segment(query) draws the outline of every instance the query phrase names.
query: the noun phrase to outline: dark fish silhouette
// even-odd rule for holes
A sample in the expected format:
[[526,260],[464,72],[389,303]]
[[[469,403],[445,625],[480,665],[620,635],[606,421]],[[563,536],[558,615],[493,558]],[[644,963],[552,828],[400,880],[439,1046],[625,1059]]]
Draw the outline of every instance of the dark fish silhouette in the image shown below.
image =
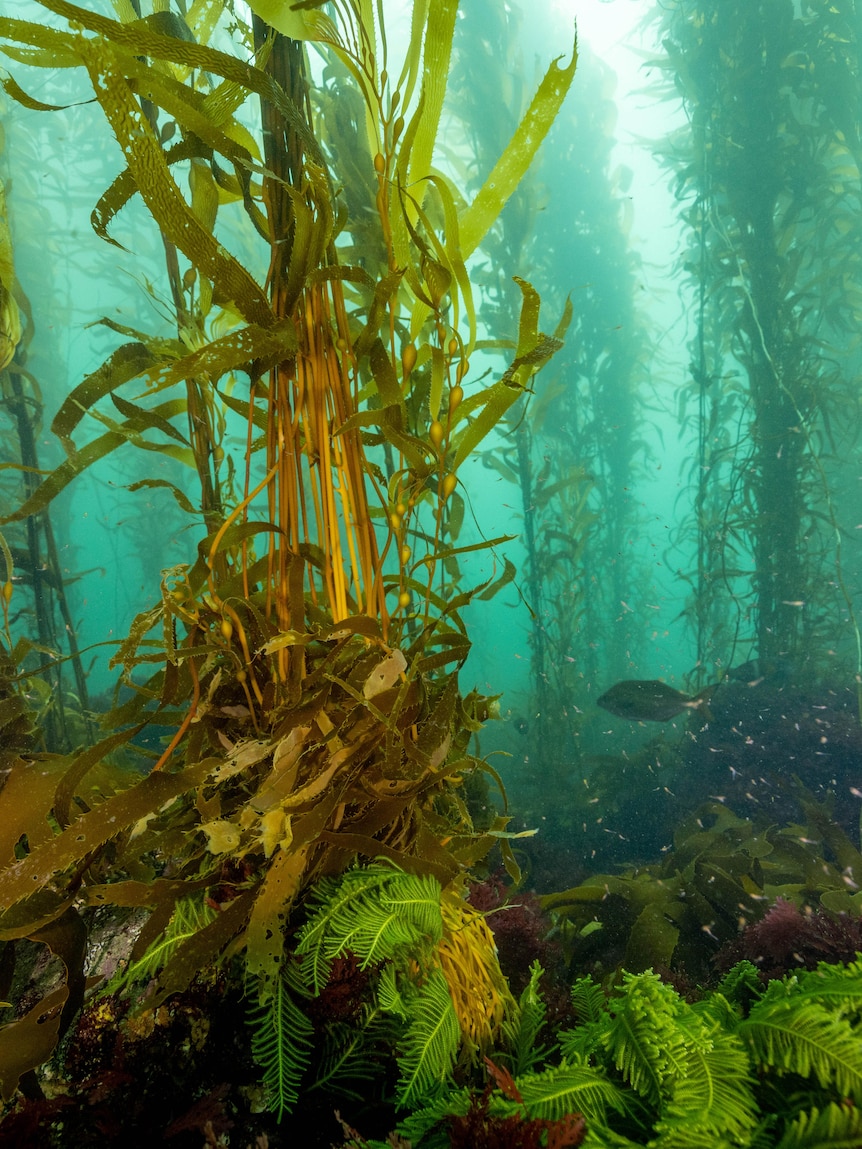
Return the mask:
[[646,721],[665,722],[686,710],[703,709],[705,716],[710,717],[706,704],[709,696],[714,689],[714,683],[693,696],[681,692],[659,680],[627,680],[617,683],[597,699],[597,705],[613,714],[635,721]]

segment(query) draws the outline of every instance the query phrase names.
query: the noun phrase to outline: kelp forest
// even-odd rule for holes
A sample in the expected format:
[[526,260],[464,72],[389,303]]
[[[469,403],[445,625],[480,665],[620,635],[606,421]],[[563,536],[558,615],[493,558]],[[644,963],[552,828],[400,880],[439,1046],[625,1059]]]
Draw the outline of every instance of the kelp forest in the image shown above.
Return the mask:
[[0,1147],[470,1149],[838,1149],[862,1144],[862,558],[859,490],[862,461],[862,8],[856,0],[668,0],[643,5],[459,0],[19,0],[0,22]]

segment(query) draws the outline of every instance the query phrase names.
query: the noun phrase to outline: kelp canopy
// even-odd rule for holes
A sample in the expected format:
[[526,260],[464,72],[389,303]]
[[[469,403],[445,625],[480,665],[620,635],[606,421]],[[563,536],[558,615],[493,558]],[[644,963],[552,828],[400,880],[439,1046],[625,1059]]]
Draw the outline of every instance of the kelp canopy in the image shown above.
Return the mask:
[[[128,260],[110,231],[117,214],[138,197],[160,233],[175,329],[155,337],[104,318],[98,321],[121,338],[109,357],[65,396],[50,425],[66,456],[0,520],[10,537],[93,463],[131,447],[177,459],[194,478],[192,484],[145,476],[133,488],[168,487],[181,510],[201,523],[196,559],[163,572],[158,604],[138,616],[113,659],[132,695],[103,718],[104,737],[70,752],[46,749],[26,719],[18,686],[37,648],[10,632],[11,553],[7,550],[3,671],[2,907],[0,940],[43,940],[67,965],[66,982],[28,1016],[0,1030],[0,1072],[5,1097],[50,1051],[84,993],[82,907],[108,906],[153,910],[131,956],[136,961],[172,920],[186,923],[160,976],[158,999],[182,988],[206,964],[240,951],[264,998],[277,992],[289,910],[305,886],[361,857],[381,857],[448,882],[506,833],[503,818],[476,836],[460,789],[463,776],[482,764],[468,754],[469,735],[488,714],[489,700],[458,694],[457,671],[470,647],[459,610],[513,576],[510,566],[477,588],[462,586],[457,556],[500,540],[458,545],[465,507],[458,472],[560,344],[567,314],[552,337],[540,332],[538,293],[521,280],[522,309],[509,365],[496,381],[471,385],[470,360],[478,341],[467,263],[524,173],[566,94],[577,62],[552,63],[514,134],[469,204],[434,157],[457,13],[456,0],[416,0],[403,61],[389,61],[383,12],[363,0],[283,14],[282,6],[255,2],[250,26],[226,3],[142,12],[133,0],[116,0],[117,20],[60,0],[43,0],[52,24],[0,17],[2,49],[15,72],[2,81],[9,96],[31,110],[54,110],[29,94],[37,69],[84,69],[124,166],[92,210],[92,228]],[[17,344],[15,299],[28,319],[22,346],[39,335],[4,253],[1,265],[4,339]],[[233,251],[222,216],[228,206],[260,246],[268,273],[261,283]],[[161,753],[134,751],[132,739],[152,720],[174,729]],[[301,41],[313,41],[326,63],[322,86],[312,82]],[[189,918],[188,909],[217,885],[220,913]],[[246,449],[233,457],[227,428],[240,422]],[[151,767],[144,777],[117,768],[120,760]],[[27,378],[14,357],[6,370]]]
[[860,162],[858,6],[852,3],[715,2],[682,0],[654,13],[670,95],[684,104],[687,126],[669,138],[664,148],[687,237],[680,269],[695,287],[697,326],[691,345],[691,384],[680,395],[680,421],[698,434],[691,468],[696,494],[692,544],[697,553],[690,612],[697,631],[699,667],[720,658],[736,660],[737,643],[768,662],[784,658],[820,671],[839,655],[861,679],[862,641],[854,604],[852,498],[844,499],[846,463],[856,484],[859,287],[858,203]]

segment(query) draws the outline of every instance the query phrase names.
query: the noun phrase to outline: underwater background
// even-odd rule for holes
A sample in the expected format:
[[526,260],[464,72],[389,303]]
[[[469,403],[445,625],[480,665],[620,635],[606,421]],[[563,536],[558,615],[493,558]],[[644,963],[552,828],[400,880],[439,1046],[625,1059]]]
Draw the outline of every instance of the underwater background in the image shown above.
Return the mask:
[[[854,0],[541,0],[528,9],[491,0],[397,4],[152,3],[15,0],[0,19],[3,65],[0,231],[0,519],[4,618],[0,697],[6,792],[4,946],[34,938],[80,905],[121,907],[137,924],[124,957],[162,1002],[192,975],[162,975],[147,945],[212,937],[184,963],[235,959],[246,944],[262,1010],[282,987],[281,958],[313,953],[315,920],[357,859],[401,865],[437,882],[439,942],[461,1035],[478,1058],[539,961],[563,983],[658,971],[681,997],[773,944],[741,938],[777,906],[805,966],[853,958],[858,948],[862,733],[860,338],[862,327],[862,11]],[[453,990],[456,915],[476,951],[509,981]],[[587,1117],[585,1145],[648,1144],[613,1126]],[[304,1103],[299,1070],[276,1086],[278,1118]],[[784,1128],[758,1142],[741,1116],[723,1144],[783,1144]],[[405,978],[409,931],[379,958]],[[329,1022],[284,1021],[298,1049]],[[521,934],[493,922],[520,890]],[[42,1061],[8,1068],[5,1103]],[[236,929],[219,935],[207,913],[233,905]],[[317,965],[311,982],[289,986],[297,1002],[322,993]],[[10,957],[0,996],[29,983]],[[488,1042],[468,1014],[486,992]],[[94,827],[112,811],[126,839]],[[773,958],[776,978],[792,967],[793,948]],[[402,1108],[429,1098],[403,1081]]]

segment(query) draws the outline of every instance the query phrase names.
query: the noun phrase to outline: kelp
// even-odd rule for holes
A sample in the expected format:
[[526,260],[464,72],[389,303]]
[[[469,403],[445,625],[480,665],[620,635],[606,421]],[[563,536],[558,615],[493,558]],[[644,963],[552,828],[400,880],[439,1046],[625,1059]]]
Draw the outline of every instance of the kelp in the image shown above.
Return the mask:
[[[111,361],[78,389],[58,415],[56,430],[65,437],[71,429],[65,412],[74,411],[73,422],[100,397],[114,392],[120,384],[139,378],[148,395],[193,376],[214,380],[244,366],[256,377],[272,363],[296,355],[292,322],[278,322],[249,274],[214,240],[195,214],[178,193],[153,128],[137,107],[143,65],[133,52],[146,51],[157,58],[190,61],[185,40],[178,52],[163,42],[170,39],[143,28],[132,28],[82,13],[80,22],[108,38],[98,50],[82,38],[44,28],[34,29],[13,21],[5,26],[9,35],[77,54],[95,82],[95,89],[129,165],[123,178],[142,195],[167,240],[175,246],[212,285],[216,302],[228,303],[248,321],[247,326],[177,360],[147,365],[147,372],[129,372],[130,353],[145,354],[132,346],[121,364]],[[415,489],[437,471],[438,497],[444,502],[454,493],[450,488],[457,468],[495,426],[526,382],[559,346],[558,341],[537,339],[535,306],[527,310],[516,357],[502,383],[458,410],[459,403],[450,397],[446,454],[451,456],[451,471],[434,462],[444,438],[428,428],[433,441],[411,434],[388,419],[375,423],[385,439],[410,459],[415,476],[407,473],[401,486]],[[442,294],[426,283],[441,258],[454,269],[460,292],[451,296],[457,307],[459,293],[469,314],[473,314],[470,292],[459,251],[459,221],[447,182],[436,172],[427,177],[445,204],[446,234],[441,243],[428,225],[423,239],[410,219],[412,200],[403,193],[393,195],[384,179],[379,206],[385,206],[384,235],[394,236],[399,218],[408,232],[407,246],[393,246],[389,267],[399,266],[422,298],[424,311],[442,306]],[[20,517],[41,508],[79,472],[129,440],[149,450],[149,440],[140,438],[141,414],[82,449],[74,450],[69,462],[48,479],[16,513]],[[301,283],[315,265],[328,242],[325,186],[310,179],[304,190],[323,214],[316,222],[305,216],[302,198],[293,197],[294,224],[292,282]],[[194,139],[200,137],[203,101],[187,97],[185,106],[176,96],[169,100],[153,82],[148,89],[148,99],[172,115]],[[416,360],[421,363],[429,351],[434,361],[438,389],[454,362],[460,382],[449,389],[457,394],[467,366],[471,337],[465,348],[420,349]],[[372,346],[371,372],[386,413],[392,407],[387,395],[398,389],[396,361],[387,376],[388,352],[375,358]],[[362,482],[356,477],[336,483],[346,510],[345,521],[362,514]],[[203,46],[195,46],[194,59],[206,58],[208,71],[233,77],[236,73],[221,55]],[[207,146],[237,166],[233,137],[241,128],[235,124],[235,132],[206,140]],[[347,406],[335,408],[339,438],[353,437],[358,417]],[[404,167],[416,143],[402,144],[396,156],[392,139],[393,155],[384,164]],[[568,85],[556,85],[554,98],[542,97],[544,124]],[[322,536],[334,545],[334,558],[339,557],[338,528],[323,523]],[[312,248],[297,254],[299,228],[310,237],[320,232]],[[373,555],[365,555],[363,577],[366,582],[375,582]],[[402,554],[409,523],[399,522],[397,555]],[[324,517],[334,498],[321,490],[318,504]],[[60,4],[54,10],[68,16],[79,15],[73,6]],[[263,85],[245,76],[246,90],[261,92]],[[382,302],[392,324],[394,301],[392,295]],[[309,451],[315,451],[319,434],[311,425]],[[436,90],[441,75],[437,72],[425,81]],[[105,211],[100,213],[97,229],[105,235]],[[417,114],[417,120],[427,132],[429,116]],[[287,304],[280,298],[280,307],[288,306],[296,291],[289,287]],[[287,97],[283,95],[275,103],[283,114]],[[429,18],[434,37],[441,35],[438,24]],[[535,129],[530,137],[536,144],[544,132]],[[151,417],[150,428],[158,426],[158,410]],[[472,420],[465,420],[477,403],[480,408]],[[337,580],[331,589],[344,602]],[[397,276],[388,289],[398,289],[401,281]],[[464,417],[464,426],[454,433],[455,423]],[[179,453],[181,460],[192,463],[190,455]],[[351,335],[343,330],[341,338],[348,343]],[[433,417],[440,399],[431,404]],[[247,160],[262,175],[260,165]],[[419,314],[413,309],[413,329]],[[566,80],[571,81],[574,58]],[[411,179],[420,178],[412,166]],[[300,133],[305,148],[309,141]]]
[[592,957],[610,977],[617,965],[636,972],[653,967],[684,970],[690,976],[708,977],[714,959],[723,943],[731,942],[742,927],[760,917],[765,908],[781,897],[797,905],[821,907],[833,914],[858,914],[858,896],[852,892],[852,873],[861,872],[859,852],[823,809],[799,787],[809,825],[765,826],[739,817],[719,802],[707,802],[680,823],[674,835],[674,842],[661,863],[592,876],[570,890],[544,895],[541,905],[555,916],[571,959],[581,963]]
[[[38,444],[43,406],[39,383],[26,368],[27,350],[34,337],[34,320],[29,301],[15,276],[12,235],[9,224],[4,187],[0,180],[0,402],[13,422],[15,444],[12,451],[18,462],[5,462],[3,469],[20,471],[21,490],[4,491],[4,504],[9,505],[30,494],[38,484],[40,473]],[[0,589],[5,639],[10,650],[13,645],[10,610],[14,602],[16,618],[28,609],[15,594],[16,568],[25,574],[32,593],[32,611],[38,643],[44,653],[67,644],[75,680],[80,723],[86,736],[92,733],[85,711],[88,705],[88,690],[65,586],[66,582],[50,515],[44,505],[39,514],[28,519],[23,528],[10,535],[12,545],[0,534],[0,546],[5,564],[5,578]],[[73,742],[73,717],[63,690],[62,663],[44,667],[35,689],[43,696],[42,721],[44,744],[48,749],[60,751]],[[62,641],[58,615],[66,636]],[[6,700],[5,710],[13,705],[11,698]]]
[[[396,169],[403,189],[431,179],[438,188],[451,186],[440,171],[432,171],[432,158],[447,81],[457,0],[430,0],[414,5],[411,33],[398,83],[391,92],[382,124],[396,137],[403,132],[410,146],[401,148],[394,163],[389,154],[396,142],[379,130],[377,117],[370,116],[369,143],[372,154],[380,154],[384,161],[384,173]],[[458,236],[459,263],[468,258],[478,247],[523,178],[558,113],[571,84],[577,65],[576,44],[570,62],[564,67],[553,61],[520,123],[477,194],[461,214]],[[367,104],[377,101],[382,110],[381,73],[389,67],[385,56],[378,64],[371,47],[376,41],[377,15],[370,16],[375,23],[360,35],[349,24],[341,29],[320,11],[289,11],[271,0],[254,0],[250,8],[286,35],[303,40],[324,43],[336,50],[362,88]],[[404,122],[420,72],[421,61],[422,87],[409,123]],[[347,6],[353,21],[359,23],[363,5],[354,0]],[[392,226],[400,226],[396,215]]]
[[4,370],[12,360],[15,349],[20,341],[22,332],[19,308],[14,296],[15,280],[11,236],[9,231],[5,189],[0,180],[0,371]]
[[[583,723],[593,707],[593,685],[637,659],[640,589],[636,587],[625,534],[634,526],[635,506],[618,495],[632,486],[632,460],[645,456],[635,434],[640,405],[633,384],[644,376],[649,342],[634,305],[637,276],[625,229],[624,169],[614,170],[612,158],[614,114],[609,73],[587,50],[578,58],[579,81],[549,137],[545,153],[549,178],[569,189],[567,196],[534,207],[543,194],[544,166],[540,164],[512,199],[482,246],[483,282],[490,285],[479,300],[480,323],[497,340],[484,343],[490,353],[507,354],[521,293],[520,284],[499,273],[509,263],[527,262],[536,281],[554,286],[542,298],[564,313],[557,336],[566,340],[532,394],[529,390],[507,410],[491,449],[479,448],[482,465],[506,482],[504,499],[516,515],[526,553],[518,588],[529,614],[530,696],[518,704],[504,747],[530,768],[513,772],[514,794],[528,824],[541,819],[543,833],[529,852],[537,862],[543,850],[574,836],[583,843],[580,803],[567,775],[583,753]],[[452,108],[469,140],[490,133],[497,148],[508,138],[528,101],[513,55],[527,12],[475,0],[460,23]],[[567,801],[547,807],[546,794],[566,790]],[[477,185],[494,178],[482,168],[474,178]]]
[[669,139],[663,147],[688,237],[680,258],[698,298],[697,333],[691,344],[690,384],[680,390],[679,418],[696,440],[691,453],[695,513],[686,531],[696,549],[696,567],[687,574],[694,592],[687,613],[698,636],[698,666],[739,661],[735,645],[743,642],[761,659],[781,655],[818,660],[836,646],[858,677],[862,650],[850,568],[844,562],[845,531],[837,493],[854,482],[841,465],[858,449],[859,421],[845,418],[856,398],[855,333],[860,313],[857,218],[850,205],[859,194],[861,156],[858,123],[847,116],[859,97],[858,30],[855,5],[842,2],[793,11],[764,3],[738,5],[689,0],[655,16],[670,99],[683,101],[691,130]]
[[[380,652],[369,660],[367,643],[360,635],[348,635],[308,645],[309,683],[297,705],[282,710],[267,733],[254,733],[246,706],[220,684],[219,670],[205,677],[195,734],[199,758],[173,773],[158,769],[77,815],[58,835],[44,818],[63,788],[79,794],[85,773],[113,746],[124,743],[139,726],[106,739],[95,749],[52,761],[49,773],[22,761],[0,795],[19,834],[27,834],[29,850],[3,866],[4,891],[0,938],[31,937],[65,913],[72,897],[97,905],[174,907],[200,887],[219,887],[222,913],[182,943],[164,964],[161,997],[184,988],[197,971],[226,951],[246,950],[246,966],[270,984],[284,959],[284,925],[304,885],[359,853],[379,854],[449,881],[459,871],[459,850],[441,848],[439,838],[448,831],[464,834],[468,852],[476,848],[469,822],[446,795],[454,779],[474,765],[460,747],[451,766],[443,767],[452,745],[453,708],[461,705],[451,688],[441,694],[411,669],[408,690],[383,685]],[[152,872],[152,850],[165,851],[169,842],[173,860],[188,876],[168,882],[129,877]],[[221,880],[235,865],[254,866],[261,878],[254,884]],[[235,710],[246,712],[245,735],[238,737]],[[485,839],[487,849],[506,823],[500,820]],[[32,822],[20,817],[24,797]]]
[[[450,180],[430,165],[447,72],[455,4],[417,5],[401,87],[392,90],[371,49],[382,30],[366,5],[344,6],[324,37],[360,90],[378,149],[368,157],[382,263],[376,276],[339,260],[340,240],[352,226],[340,207],[322,125],[297,93],[303,82],[301,54],[256,24],[257,56],[247,62],[202,43],[216,25],[169,13],[117,22],[60,0],[44,6],[69,21],[69,30],[0,17],[7,55],[33,66],[84,69],[126,165],[92,214],[95,232],[109,242],[116,213],[138,196],[161,234],[177,334],[155,338],[105,318],[102,323],[127,340],[65,398],[52,424],[67,456],[2,522],[16,522],[42,510],[80,473],[126,446],[178,460],[198,472],[200,497],[158,477],[142,477],[133,488],[167,484],[181,508],[204,518],[196,559],[163,572],[159,603],[138,615],[111,662],[133,695],[102,719],[107,734],[97,743],[51,759],[50,780],[26,786],[39,764],[23,756],[0,800],[0,822],[17,824],[19,795],[27,791],[29,836],[16,838],[1,870],[0,937],[34,939],[76,904],[152,911],[130,956],[132,967],[187,900],[206,890],[218,913],[189,920],[165,956],[155,1003],[187,988],[197,973],[242,952],[263,1006],[275,995],[287,957],[287,928],[309,887],[360,857],[380,857],[445,884],[497,843],[514,872],[505,816],[476,833],[460,791],[465,775],[486,766],[467,751],[470,738],[492,711],[492,700],[459,694],[456,674],[470,647],[459,612],[475,597],[488,597],[515,576],[510,561],[475,588],[459,585],[458,555],[504,543],[505,538],[457,544],[464,515],[458,472],[562,343],[539,330],[539,294],[524,281],[520,332],[512,361],[498,381],[465,395],[476,324],[465,262],[530,160],[571,80],[577,60],[548,74],[522,128],[503,154],[499,190],[467,207]],[[261,284],[222,235],[219,206],[240,203],[252,230],[269,244],[270,272]],[[226,410],[247,422],[246,450],[237,466],[238,492],[224,476]],[[260,100],[266,132],[260,148],[237,114],[251,97]],[[461,996],[479,968],[455,938],[444,962],[464,972]],[[142,750],[132,740],[153,721],[170,728],[161,752]],[[0,1032],[0,1048],[37,1023],[36,1014]],[[8,1097],[25,1068],[12,1060],[2,1083]],[[176,183],[181,161],[189,164],[190,196]],[[81,980],[77,957],[65,978],[69,995]],[[23,83],[6,89],[32,107]],[[82,440],[94,420],[105,430]]]

